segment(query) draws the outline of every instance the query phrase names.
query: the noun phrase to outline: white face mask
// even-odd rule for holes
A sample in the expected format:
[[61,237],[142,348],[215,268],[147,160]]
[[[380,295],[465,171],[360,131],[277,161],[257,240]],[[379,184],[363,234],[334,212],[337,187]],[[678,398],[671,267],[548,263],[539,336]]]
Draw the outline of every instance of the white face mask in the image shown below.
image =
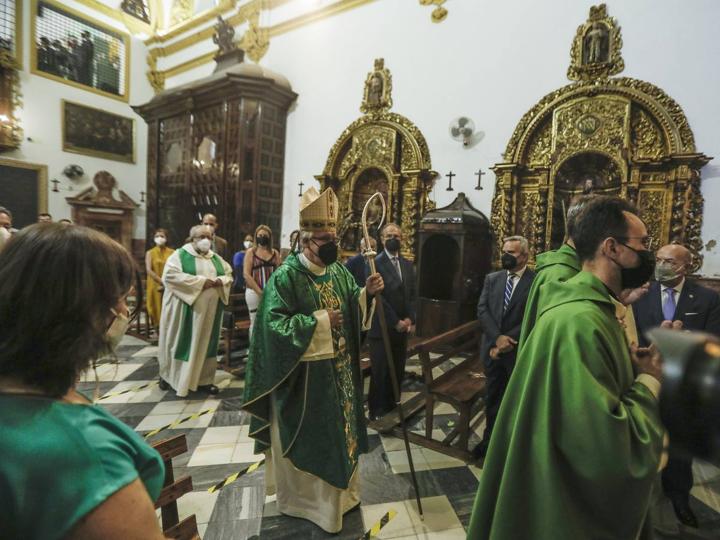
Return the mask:
[[252,247],[253,243],[251,241],[247,241],[247,240],[243,242],[245,249],[250,249]]
[[162,236],[155,236],[154,239],[155,244],[158,246],[164,246],[166,243],[166,238]]
[[129,318],[125,315],[117,313],[113,308],[111,311],[115,316],[114,320],[106,332],[106,336],[110,342],[111,350],[115,350],[126,333],[129,325]]
[[210,249],[212,245],[211,239],[203,238],[195,242],[195,246],[196,250],[202,253],[207,253]]

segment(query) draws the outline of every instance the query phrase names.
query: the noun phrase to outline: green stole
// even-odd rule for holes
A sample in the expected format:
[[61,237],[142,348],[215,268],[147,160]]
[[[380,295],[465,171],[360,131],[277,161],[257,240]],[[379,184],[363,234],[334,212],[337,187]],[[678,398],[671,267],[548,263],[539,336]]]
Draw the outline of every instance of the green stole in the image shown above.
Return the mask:
[[[180,330],[180,334],[175,354],[175,360],[188,361],[192,342],[193,327],[192,306],[183,302],[183,317]],[[216,355],[219,343],[219,330],[223,312],[221,304],[221,300],[218,300],[211,336],[206,355],[206,358]],[[182,272],[192,275],[197,275],[195,256],[183,249],[178,250]],[[225,272],[221,261],[217,254],[213,254],[211,260],[216,270],[218,276],[224,276]]]

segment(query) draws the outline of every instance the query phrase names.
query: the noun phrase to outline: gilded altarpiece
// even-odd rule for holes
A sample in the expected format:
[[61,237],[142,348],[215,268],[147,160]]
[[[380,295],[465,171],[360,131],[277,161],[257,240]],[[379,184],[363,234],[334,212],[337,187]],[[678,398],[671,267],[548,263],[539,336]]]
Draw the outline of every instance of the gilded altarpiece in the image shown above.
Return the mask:
[[[384,66],[384,59],[376,59],[374,70],[367,75],[361,109],[365,114],[345,129],[330,151],[323,174],[315,176],[323,188],[331,187],[337,194],[340,206],[340,223],[338,232],[342,256],[355,255],[359,250],[359,242],[362,236],[361,213],[367,199],[378,190],[384,195],[388,208],[386,221],[394,221],[401,226],[403,234],[401,252],[404,257],[414,261],[417,254],[417,237],[420,220],[425,213],[435,207],[428,197],[437,173],[432,171],[428,147],[424,137],[417,127],[404,116],[390,112],[392,81],[390,73]],[[381,218],[379,207],[368,212],[371,228],[376,235],[376,228],[371,226]]]
[[506,235],[521,234],[529,239],[533,255],[560,246],[565,234],[565,214],[571,199],[578,194],[595,193],[621,196],[636,204],[657,246],[673,241],[685,244],[694,254],[694,269],[701,267],[703,242],[700,236],[704,203],[700,191],[700,169],[711,159],[696,150],[692,131],[680,106],[661,89],[647,82],[624,77],[609,77],[623,70],[620,28],[603,5],[591,7],[589,20],[579,27],[571,51],[572,62],[567,76],[576,81],[545,96],[520,120],[507,146],[503,162],[495,165],[496,182],[491,222],[499,244]]

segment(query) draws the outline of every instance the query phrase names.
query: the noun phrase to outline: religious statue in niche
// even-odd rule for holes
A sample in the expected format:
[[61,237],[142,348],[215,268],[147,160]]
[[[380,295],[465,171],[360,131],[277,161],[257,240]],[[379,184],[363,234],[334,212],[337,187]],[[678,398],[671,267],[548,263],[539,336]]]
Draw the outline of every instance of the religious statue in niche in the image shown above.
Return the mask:
[[624,68],[624,62],[620,54],[622,43],[620,28],[615,19],[609,16],[605,3],[591,7],[588,20],[578,27],[571,51],[571,64],[568,70],[568,78],[572,80],[592,80],[610,76],[621,72]]
[[[361,218],[363,208],[368,199],[376,192],[380,192],[387,201],[388,194],[388,181],[380,169],[370,168],[362,172],[356,181],[352,195],[351,207],[346,213],[342,220],[339,231],[340,245],[341,249],[349,251],[357,250],[362,237]],[[382,217],[382,208],[376,198],[373,205],[368,208],[367,219],[368,229],[374,233]]]
[[370,88],[368,94],[368,104],[372,106],[379,106],[382,98],[383,84],[382,77],[378,73],[374,73],[371,79]]
[[596,21],[590,28],[585,35],[583,46],[583,64],[588,64],[606,62],[608,59],[608,31],[604,24]]
[[364,95],[363,101],[360,108],[363,113],[384,112],[392,107],[391,86],[392,85],[390,72],[384,67],[384,58],[379,58],[375,60],[374,69],[368,76],[365,82]]
[[237,47],[233,40],[235,33],[235,31],[233,27],[218,14],[216,24],[214,27],[213,42],[218,46],[220,54],[231,52],[237,48]]

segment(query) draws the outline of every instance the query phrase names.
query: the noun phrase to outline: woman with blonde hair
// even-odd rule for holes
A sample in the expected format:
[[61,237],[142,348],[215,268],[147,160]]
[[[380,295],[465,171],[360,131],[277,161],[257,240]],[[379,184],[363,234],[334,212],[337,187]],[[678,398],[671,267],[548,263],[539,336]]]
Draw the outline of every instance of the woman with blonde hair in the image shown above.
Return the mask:
[[173,249],[167,246],[168,234],[166,230],[162,228],[155,229],[154,238],[155,246],[146,252],[145,262],[147,277],[147,286],[146,307],[151,326],[156,330],[159,326],[164,288],[162,280],[163,271],[167,260],[174,251]]
[[247,250],[243,262],[243,272],[246,286],[245,297],[250,317],[250,334],[252,331],[258,306],[262,297],[263,290],[272,273],[280,265],[280,253],[272,247],[272,230],[266,225],[259,225],[255,232],[255,245]]

